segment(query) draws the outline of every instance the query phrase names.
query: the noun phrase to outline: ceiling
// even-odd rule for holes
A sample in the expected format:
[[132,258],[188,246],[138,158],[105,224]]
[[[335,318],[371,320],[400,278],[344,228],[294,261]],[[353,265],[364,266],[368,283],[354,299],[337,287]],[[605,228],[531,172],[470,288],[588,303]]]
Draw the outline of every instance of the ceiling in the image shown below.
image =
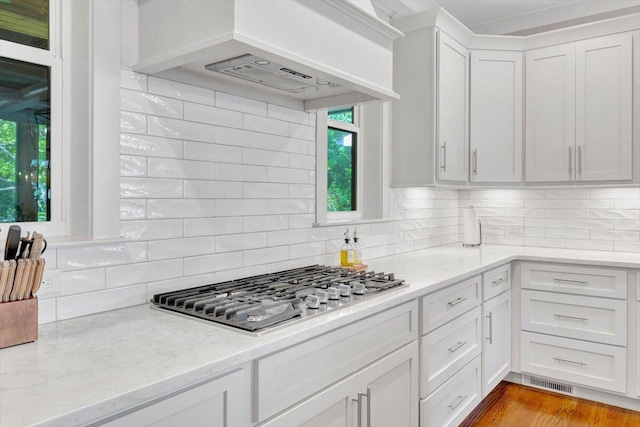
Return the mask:
[[528,35],[579,24],[634,13],[640,12],[640,3],[636,0],[629,1],[623,0],[372,0],[378,12],[390,18],[403,16],[440,6],[476,33],[481,34],[495,34]]

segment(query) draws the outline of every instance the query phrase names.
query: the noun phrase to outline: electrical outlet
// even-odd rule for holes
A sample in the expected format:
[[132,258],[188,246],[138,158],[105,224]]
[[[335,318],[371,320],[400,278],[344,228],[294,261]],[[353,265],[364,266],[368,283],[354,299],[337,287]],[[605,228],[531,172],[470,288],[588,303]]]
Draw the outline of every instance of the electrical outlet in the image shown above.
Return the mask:
[[507,226],[506,233],[508,235],[520,235],[524,234],[524,226],[518,225]]
[[61,295],[61,274],[60,270],[45,270],[42,280],[40,288],[37,293],[38,298],[44,299],[49,298],[55,297]]

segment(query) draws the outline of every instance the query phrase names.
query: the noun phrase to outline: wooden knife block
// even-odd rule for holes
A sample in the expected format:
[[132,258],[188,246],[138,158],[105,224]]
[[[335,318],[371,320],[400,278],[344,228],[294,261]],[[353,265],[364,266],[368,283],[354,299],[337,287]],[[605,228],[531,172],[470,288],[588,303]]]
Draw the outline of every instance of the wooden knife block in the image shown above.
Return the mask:
[[3,303],[0,303],[0,349],[37,340],[38,330],[38,301],[37,296],[29,299]]

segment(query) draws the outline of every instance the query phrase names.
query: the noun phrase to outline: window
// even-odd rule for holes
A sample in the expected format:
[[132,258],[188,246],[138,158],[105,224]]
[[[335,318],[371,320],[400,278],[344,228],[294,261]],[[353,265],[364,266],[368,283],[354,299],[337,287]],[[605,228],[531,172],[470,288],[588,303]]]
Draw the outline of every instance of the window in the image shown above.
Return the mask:
[[37,225],[39,230],[61,234],[62,214],[61,188],[62,180],[61,156],[62,62],[58,54],[60,50],[53,35],[55,27],[51,7],[56,8],[59,2],[46,0],[12,0],[0,2],[0,223],[46,223]]
[[327,111],[317,111],[316,116],[316,219],[314,226],[332,225],[350,223],[388,221],[388,191],[390,180],[390,137],[389,133],[390,109],[389,103],[373,103],[354,107],[348,107]]
[[350,108],[333,111],[329,111],[328,116],[327,141],[327,212],[353,212],[358,211],[358,143],[359,129],[355,121],[355,108]]

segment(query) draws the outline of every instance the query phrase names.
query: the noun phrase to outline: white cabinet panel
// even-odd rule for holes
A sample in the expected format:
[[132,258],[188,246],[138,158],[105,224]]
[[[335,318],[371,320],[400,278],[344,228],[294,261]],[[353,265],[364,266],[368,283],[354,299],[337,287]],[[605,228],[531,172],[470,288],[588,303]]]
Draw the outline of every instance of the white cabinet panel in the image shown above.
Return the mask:
[[618,300],[526,290],[522,290],[522,310],[521,311],[522,329],[530,331],[616,345],[625,346],[627,342],[627,302],[623,300]]
[[511,370],[511,291],[509,290],[483,304],[483,313],[485,322],[482,357],[483,367],[482,394],[484,398]]
[[250,393],[246,370],[239,370],[215,380],[179,393],[138,410],[101,425],[112,427],[148,426],[163,427],[215,427],[249,425],[249,401]]
[[481,351],[481,307],[476,308],[424,336],[421,340],[421,373],[420,390],[421,396],[426,396],[442,385],[454,374],[478,355]]
[[481,376],[480,355],[474,359],[474,360],[464,367],[455,375],[441,387],[425,399],[422,400],[420,406],[420,425],[429,427],[433,426],[443,427],[459,425],[481,401]]
[[521,332],[521,368],[523,372],[540,375],[546,377],[616,392],[625,393],[627,388],[626,365],[626,348],[527,332]]
[[631,180],[632,174],[632,34],[621,34],[582,41],[576,44],[576,117],[577,179],[585,181],[620,180]]
[[428,295],[422,298],[422,334],[428,332],[444,324],[474,307],[478,306],[481,301],[480,291],[481,293],[481,276],[477,276]]
[[523,85],[522,52],[480,51],[472,51],[471,56],[470,112],[471,182],[520,182],[522,178],[522,144],[523,140],[522,129]]
[[439,180],[466,182],[468,178],[467,166],[468,152],[468,62],[469,54],[467,49],[443,32],[439,30],[438,35],[437,68],[437,109],[438,157],[439,161],[438,176]]
[[511,287],[511,277],[510,272],[511,268],[510,264],[508,264],[483,273],[483,301],[486,301],[500,294]]
[[570,181],[574,179],[575,169],[573,159],[575,148],[575,44],[569,44],[533,50],[526,53],[526,182]]

